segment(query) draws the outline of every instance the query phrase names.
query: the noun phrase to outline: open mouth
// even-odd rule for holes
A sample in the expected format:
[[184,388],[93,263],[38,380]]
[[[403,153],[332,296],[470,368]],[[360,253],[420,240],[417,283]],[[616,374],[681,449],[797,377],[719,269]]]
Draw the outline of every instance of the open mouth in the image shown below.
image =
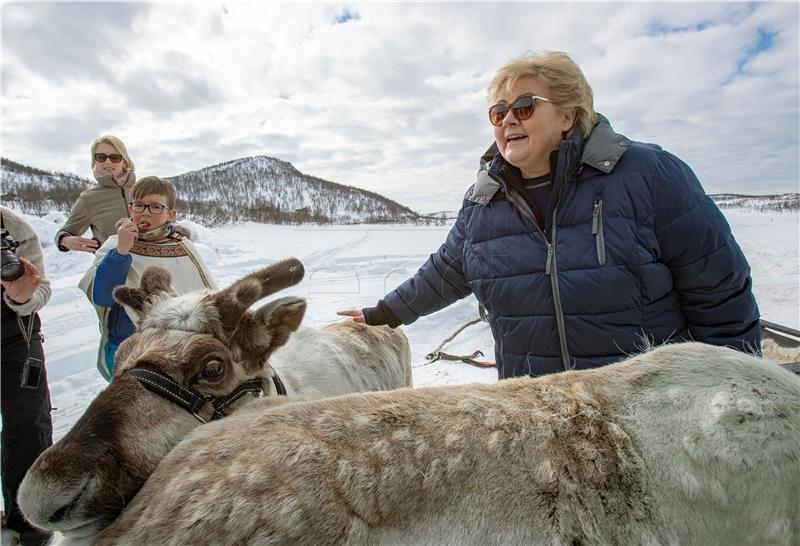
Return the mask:
[[527,135],[511,135],[507,137],[506,138],[507,142],[509,143],[516,142],[524,140],[528,138]]

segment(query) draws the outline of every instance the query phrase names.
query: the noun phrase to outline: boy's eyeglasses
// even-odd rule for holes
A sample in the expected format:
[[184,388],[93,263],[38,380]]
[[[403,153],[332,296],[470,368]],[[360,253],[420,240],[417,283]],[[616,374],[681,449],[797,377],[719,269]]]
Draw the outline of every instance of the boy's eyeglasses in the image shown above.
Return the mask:
[[536,96],[524,96],[515,100],[510,106],[505,103],[498,103],[489,108],[488,112],[490,121],[495,126],[501,126],[509,110],[512,110],[514,115],[517,120],[522,121],[529,119],[533,115],[537,100],[541,100],[547,102],[553,102],[547,98]]
[[136,201],[130,203],[131,211],[138,213],[143,213],[147,209],[151,214],[158,215],[168,209],[167,205],[160,204],[156,203],[152,204],[147,204],[140,202],[134,202]]
[[94,160],[98,163],[104,163],[108,159],[110,159],[112,163],[119,163],[123,160],[123,156],[119,154],[114,154],[94,153]]

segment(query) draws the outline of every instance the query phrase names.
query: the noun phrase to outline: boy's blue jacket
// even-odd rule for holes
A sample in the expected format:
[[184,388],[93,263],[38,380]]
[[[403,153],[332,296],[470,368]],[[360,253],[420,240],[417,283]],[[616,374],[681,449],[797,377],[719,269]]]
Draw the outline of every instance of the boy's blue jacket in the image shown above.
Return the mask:
[[122,306],[113,300],[112,293],[115,287],[124,285],[132,262],[131,254],[123,255],[118,254],[116,250],[112,248],[98,265],[96,270],[92,292],[92,299],[97,306],[104,307],[111,307],[108,323],[108,339],[116,345],[119,344],[134,333],[135,327]]
[[721,212],[705,192],[688,165],[656,145],[633,142],[615,132],[602,115],[586,142],[577,128],[551,157],[554,200],[546,233],[531,220],[524,201],[506,182],[505,175],[512,167],[498,154],[479,171],[476,183],[470,188],[447,239],[413,277],[385,296],[381,303],[406,325],[473,292],[486,309],[495,341],[495,354],[500,378],[594,367],[616,361],[649,345],[691,339],[758,353],[760,343],[759,314],[751,288],[750,268]]

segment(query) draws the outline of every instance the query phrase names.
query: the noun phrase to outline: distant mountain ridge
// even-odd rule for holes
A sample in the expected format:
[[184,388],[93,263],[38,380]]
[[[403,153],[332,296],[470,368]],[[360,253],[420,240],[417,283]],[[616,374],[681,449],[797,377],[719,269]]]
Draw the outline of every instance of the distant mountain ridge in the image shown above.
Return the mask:
[[786,210],[796,210],[800,209],[800,193],[792,193],[755,196],[751,195],[722,193],[723,194],[714,194],[710,196],[720,208],[739,208],[752,209],[764,211],[771,210],[781,211]]
[[53,210],[68,212],[80,192],[89,187],[96,182],[68,173],[52,172],[21,164],[4,158],[0,158],[0,179],[2,183],[2,203],[7,206],[12,206],[26,213],[41,215]]
[[296,223],[308,222],[328,224],[429,222],[429,219],[398,203],[376,193],[332,182],[302,173],[288,162],[266,156],[258,156],[233,160],[169,178],[175,185],[181,200],[181,212],[212,225],[233,221],[247,220],[264,223]]
[[[178,205],[181,215],[205,225],[213,226],[229,222],[252,221],[263,223],[311,223],[334,224],[373,223],[442,223],[456,216],[457,211],[443,211],[424,215],[376,193],[336,183],[302,173],[289,163],[266,155],[233,160],[168,178],[175,184],[179,196]],[[67,173],[52,172],[21,164],[5,158],[0,158],[0,172],[3,204],[27,213],[41,215],[53,210],[67,213],[80,192],[94,184],[93,180]],[[742,208],[766,211],[800,210],[800,192],[787,194],[756,196],[736,194],[710,195],[721,208]]]
[[[302,173],[288,162],[266,156],[258,156],[233,160],[168,178],[176,187],[178,194],[178,207],[182,215],[209,226],[246,220],[264,223],[302,223],[306,222],[327,224],[380,223],[433,223],[441,220],[420,214],[392,200],[373,192],[339,184]],[[54,173],[1,158],[2,201],[24,212],[41,215],[51,210],[68,212],[80,192],[94,184],[93,180],[66,173]]]

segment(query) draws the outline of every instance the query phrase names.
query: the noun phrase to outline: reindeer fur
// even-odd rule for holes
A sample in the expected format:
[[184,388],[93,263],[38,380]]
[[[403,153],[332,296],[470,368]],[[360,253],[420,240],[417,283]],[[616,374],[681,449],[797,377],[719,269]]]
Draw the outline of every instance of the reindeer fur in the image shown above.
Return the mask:
[[661,347],[617,365],[532,379],[514,379],[492,384],[360,394],[262,408],[255,404],[226,421],[197,429],[165,458],[130,505],[93,543],[98,545],[179,544],[207,545],[216,544],[288,545],[297,544],[797,544],[800,540],[800,384],[798,378],[769,362],[725,348],[691,343]]

